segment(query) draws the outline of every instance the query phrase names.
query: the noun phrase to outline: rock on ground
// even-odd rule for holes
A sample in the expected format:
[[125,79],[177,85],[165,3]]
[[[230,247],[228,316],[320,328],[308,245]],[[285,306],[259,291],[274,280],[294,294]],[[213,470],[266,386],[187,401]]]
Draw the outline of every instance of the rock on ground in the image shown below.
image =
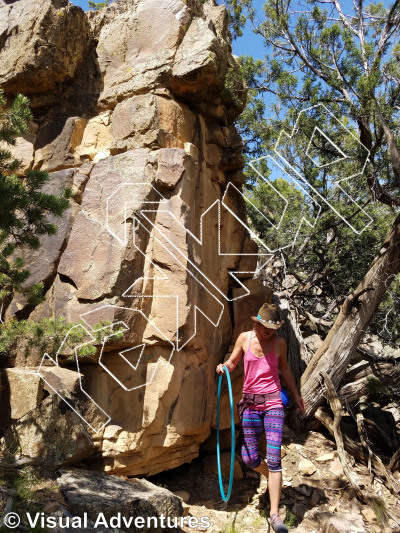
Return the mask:
[[[145,480],[135,479],[125,480],[113,475],[106,475],[99,472],[87,471],[75,468],[61,469],[61,475],[58,479],[59,486],[72,515],[83,517],[86,512],[89,521],[96,523],[101,512],[107,521],[119,514],[127,519],[131,518],[143,517],[145,521],[142,528],[121,526],[126,531],[150,531],[156,533],[160,532],[164,529],[158,525],[161,516],[173,518],[182,516],[183,510],[181,499],[164,488],[159,487]],[[157,520],[151,520],[147,526],[147,519],[152,517]]]

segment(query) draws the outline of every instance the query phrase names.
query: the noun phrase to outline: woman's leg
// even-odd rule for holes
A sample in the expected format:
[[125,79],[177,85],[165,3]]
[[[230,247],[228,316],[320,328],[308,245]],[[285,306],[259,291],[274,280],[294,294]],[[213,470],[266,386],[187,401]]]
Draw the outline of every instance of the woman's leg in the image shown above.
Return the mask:
[[243,413],[242,420],[243,435],[242,456],[244,463],[251,468],[258,470],[258,469],[262,463],[258,451],[259,440],[263,430],[263,412],[249,408],[246,408]]
[[282,484],[281,448],[283,431],[284,417],[284,412],[283,408],[274,408],[266,411],[264,419],[264,425],[267,443],[266,456],[269,470],[268,485],[270,496],[271,507],[270,514],[278,514],[279,503],[280,499]]

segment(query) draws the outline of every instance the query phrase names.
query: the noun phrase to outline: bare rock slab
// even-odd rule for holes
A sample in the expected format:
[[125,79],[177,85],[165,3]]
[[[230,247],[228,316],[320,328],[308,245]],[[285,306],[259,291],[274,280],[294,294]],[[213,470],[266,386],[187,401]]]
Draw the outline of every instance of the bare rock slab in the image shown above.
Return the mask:
[[347,533],[351,532],[358,533],[363,533],[365,530],[363,522],[361,517],[355,517],[351,515],[341,514],[337,514],[327,520],[324,524],[323,529],[323,533]]
[[73,395],[78,393],[79,389],[79,373],[60,366],[46,366],[42,365],[39,370],[40,374],[43,378],[42,380],[44,384],[42,387],[52,395],[61,390],[67,391]]
[[[133,517],[130,527],[123,526],[124,531],[134,532],[138,531],[159,533],[163,530],[160,519],[162,514],[165,520],[169,517],[173,518],[182,516],[183,510],[181,499],[166,489],[157,486],[143,479],[132,479],[128,481],[116,476],[104,474],[100,472],[83,470],[76,468],[61,469],[61,475],[58,479],[59,486],[68,504],[69,510],[74,516],[82,516],[86,513],[89,522],[95,523],[101,512],[108,523],[112,517],[120,515],[128,520]],[[134,524],[137,517],[144,517],[144,525],[138,529]]]

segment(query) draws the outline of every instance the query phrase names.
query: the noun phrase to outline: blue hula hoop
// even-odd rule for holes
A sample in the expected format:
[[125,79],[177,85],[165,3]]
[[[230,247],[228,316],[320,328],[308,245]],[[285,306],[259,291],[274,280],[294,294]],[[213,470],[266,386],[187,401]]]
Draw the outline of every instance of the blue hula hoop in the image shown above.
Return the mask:
[[229,500],[232,489],[234,468],[235,454],[235,434],[234,411],[232,388],[229,372],[227,368],[223,365],[225,371],[228,385],[231,415],[231,460],[229,482],[227,494],[225,497],[222,481],[221,464],[220,454],[219,423],[220,401],[222,379],[222,375],[219,376],[218,390],[217,395],[217,410],[216,414],[217,432],[217,460],[218,470],[219,486],[222,498],[226,502]]

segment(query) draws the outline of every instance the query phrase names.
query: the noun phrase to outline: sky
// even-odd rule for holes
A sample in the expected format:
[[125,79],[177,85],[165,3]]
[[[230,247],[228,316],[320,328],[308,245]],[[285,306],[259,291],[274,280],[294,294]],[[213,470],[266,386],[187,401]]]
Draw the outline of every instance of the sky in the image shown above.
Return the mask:
[[[238,38],[232,42],[233,52],[236,56],[245,55],[251,55],[256,58],[262,59],[264,54],[264,48],[262,38],[254,34],[248,24],[243,32],[243,36]],[[88,0],[69,0],[74,4],[82,7],[85,11],[88,10]],[[264,3],[262,0],[257,0],[253,3],[256,8]]]

